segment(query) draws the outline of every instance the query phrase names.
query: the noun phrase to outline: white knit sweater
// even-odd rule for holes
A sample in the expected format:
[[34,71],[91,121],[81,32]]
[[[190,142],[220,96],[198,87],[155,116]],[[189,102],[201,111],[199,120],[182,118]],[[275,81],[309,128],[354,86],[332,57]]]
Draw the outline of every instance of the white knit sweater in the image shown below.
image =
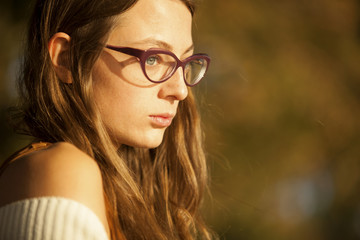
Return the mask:
[[11,203],[0,208],[0,240],[109,240],[104,227],[97,216],[87,207],[75,201],[68,199],[56,197],[42,197],[40,198],[35,198],[22,200],[17,202]]

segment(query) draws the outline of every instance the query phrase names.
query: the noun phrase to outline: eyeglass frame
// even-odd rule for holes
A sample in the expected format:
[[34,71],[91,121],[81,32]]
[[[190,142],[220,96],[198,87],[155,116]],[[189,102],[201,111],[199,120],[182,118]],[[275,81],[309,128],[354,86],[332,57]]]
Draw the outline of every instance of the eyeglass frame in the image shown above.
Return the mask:
[[[164,49],[156,48],[152,48],[145,50],[135,48],[127,47],[122,47],[110,45],[104,46],[109,49],[129,55],[135,57],[139,60],[141,68],[146,78],[151,82],[156,83],[160,83],[164,82],[172,77],[180,66],[183,70],[183,75],[184,81],[187,86],[192,87],[198,84],[204,77],[207,71],[210,64],[211,58],[207,54],[201,53],[195,54],[187,58],[182,61],[172,52]],[[172,56],[176,61],[176,65],[170,74],[165,78],[161,80],[157,81],[152,80],[147,74],[145,66],[147,58],[151,56],[157,54],[166,54]],[[195,84],[191,84],[186,81],[185,76],[185,68],[186,64],[197,59],[203,59],[207,62],[205,71],[202,77]]]

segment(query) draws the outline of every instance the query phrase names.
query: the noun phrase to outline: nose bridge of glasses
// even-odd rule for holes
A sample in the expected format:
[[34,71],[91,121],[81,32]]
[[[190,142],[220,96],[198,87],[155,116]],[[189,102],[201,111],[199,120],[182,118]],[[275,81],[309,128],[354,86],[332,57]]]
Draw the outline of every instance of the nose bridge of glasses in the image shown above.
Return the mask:
[[182,62],[178,59],[176,55],[171,52],[165,52],[166,60],[164,61],[164,65],[166,65],[167,73],[165,74],[167,77],[167,79],[172,77],[178,71],[181,66],[182,70],[183,73],[183,66]]
[[180,74],[179,78],[187,84],[188,84],[186,80],[185,75],[186,66],[188,62],[186,60],[184,61],[180,60],[175,54],[172,54],[173,60],[174,60],[174,64],[172,72],[169,78],[178,73],[179,74]]
[[187,81],[186,76],[186,70],[188,63],[192,61],[191,57],[187,58],[183,60],[180,60],[174,53],[173,57],[176,63],[176,64],[173,75],[175,72],[179,71],[179,68],[181,68],[181,73],[183,81],[188,85],[191,83]]

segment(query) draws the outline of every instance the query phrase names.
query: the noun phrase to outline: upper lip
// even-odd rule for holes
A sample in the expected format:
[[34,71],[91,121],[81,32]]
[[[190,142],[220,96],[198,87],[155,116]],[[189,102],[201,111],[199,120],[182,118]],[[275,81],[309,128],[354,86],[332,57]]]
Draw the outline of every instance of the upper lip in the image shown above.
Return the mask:
[[151,117],[155,117],[170,118],[174,118],[175,116],[175,114],[171,113],[161,113],[159,114],[150,114]]

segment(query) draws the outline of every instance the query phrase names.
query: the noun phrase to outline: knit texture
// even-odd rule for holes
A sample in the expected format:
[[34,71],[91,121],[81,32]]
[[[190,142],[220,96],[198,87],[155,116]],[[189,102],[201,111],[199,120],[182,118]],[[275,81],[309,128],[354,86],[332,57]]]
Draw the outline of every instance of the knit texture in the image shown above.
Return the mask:
[[75,201],[68,199],[56,197],[42,197],[40,198],[35,198],[22,200],[17,202],[11,203],[0,208],[0,240],[7,240],[86,240],[109,240],[104,227],[97,216],[87,207]]

